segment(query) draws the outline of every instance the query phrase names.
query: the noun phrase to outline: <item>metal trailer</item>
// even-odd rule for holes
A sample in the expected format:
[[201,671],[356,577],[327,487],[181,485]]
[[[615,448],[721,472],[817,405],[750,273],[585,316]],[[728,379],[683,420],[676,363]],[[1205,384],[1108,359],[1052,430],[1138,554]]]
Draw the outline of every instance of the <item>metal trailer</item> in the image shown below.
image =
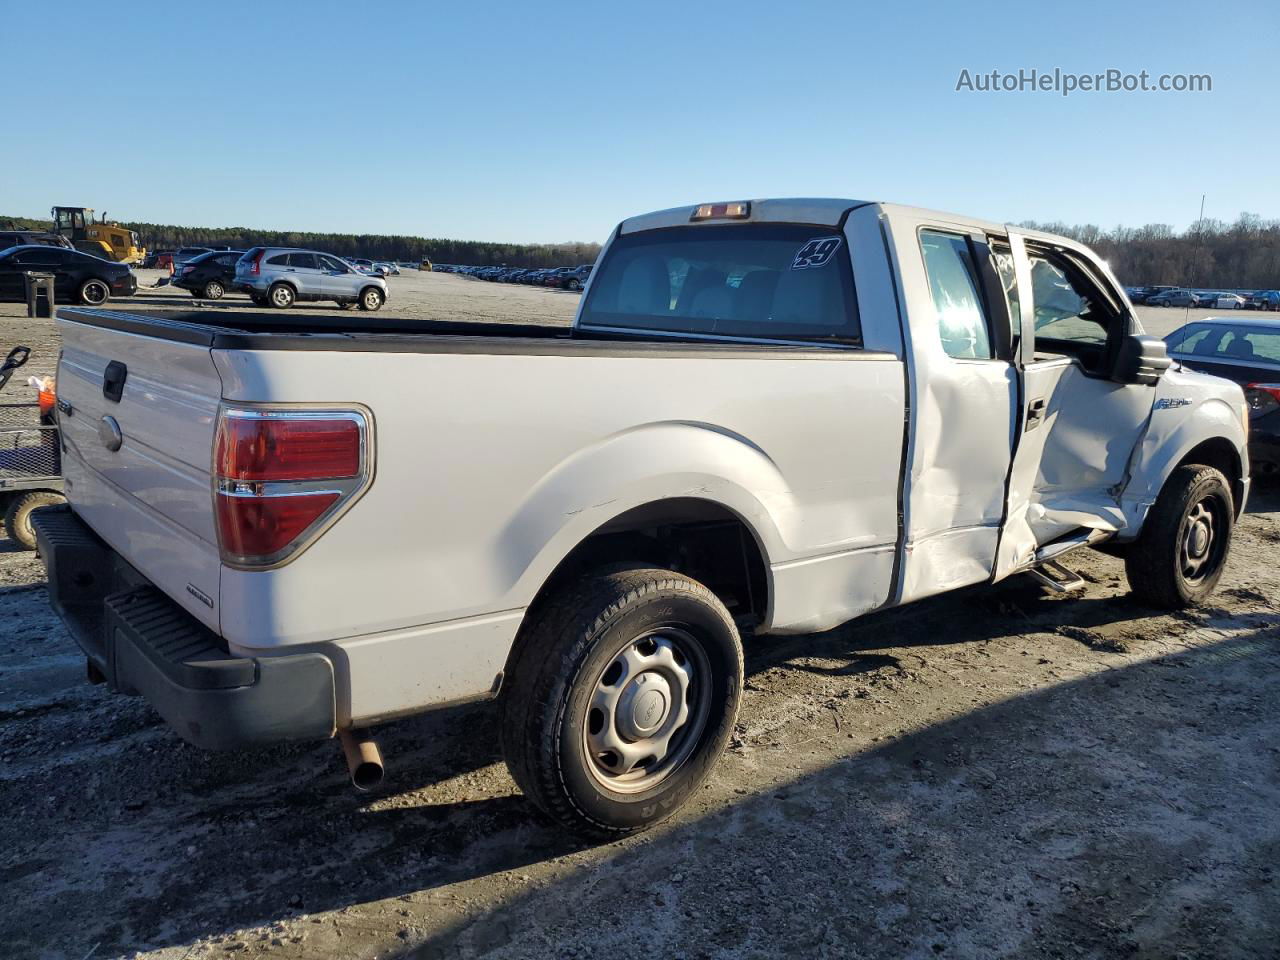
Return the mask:
[[[42,413],[39,402],[0,402],[0,508],[3,512],[5,533],[20,549],[35,550],[35,537],[30,521],[31,512],[40,507],[65,502],[64,483],[61,473],[58,429],[51,413]],[[0,367],[0,391],[15,371],[25,363],[30,350],[25,346],[13,349]]]

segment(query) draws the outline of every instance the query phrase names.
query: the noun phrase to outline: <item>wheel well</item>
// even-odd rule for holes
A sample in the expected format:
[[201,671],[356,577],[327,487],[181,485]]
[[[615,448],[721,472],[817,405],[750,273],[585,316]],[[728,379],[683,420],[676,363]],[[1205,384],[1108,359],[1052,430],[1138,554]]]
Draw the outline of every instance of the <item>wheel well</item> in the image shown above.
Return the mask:
[[565,581],[604,568],[632,564],[650,565],[683,573],[710,588],[734,616],[762,620],[768,611],[768,582],[766,558],[753,532],[738,515],[718,504],[692,497],[653,502],[627,511],[594,531],[564,558],[540,590],[530,609],[546,596],[556,591]]
[[1204,441],[1188,452],[1176,465],[1200,464],[1212,467],[1222,472],[1229,482],[1232,492],[1237,514],[1239,513],[1244,492],[1242,480],[1242,462],[1235,447],[1227,438],[1215,437]]
[[380,296],[385,296],[381,288],[374,284],[368,284],[363,287],[360,290],[359,296],[363,297],[363,295],[371,289],[377,291]]

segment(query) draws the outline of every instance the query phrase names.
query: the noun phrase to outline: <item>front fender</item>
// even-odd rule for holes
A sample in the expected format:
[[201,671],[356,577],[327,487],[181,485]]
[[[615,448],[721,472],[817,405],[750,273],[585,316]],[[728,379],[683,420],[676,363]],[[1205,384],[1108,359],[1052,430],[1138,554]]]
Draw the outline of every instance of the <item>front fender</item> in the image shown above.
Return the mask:
[[1165,374],[1158,385],[1149,425],[1137,452],[1121,502],[1126,521],[1126,534],[1119,539],[1133,539],[1139,534],[1146,515],[1172,472],[1194,449],[1207,441],[1226,440],[1235,451],[1240,464],[1240,475],[1228,477],[1232,484],[1248,487],[1247,436],[1244,423],[1245,404],[1241,388],[1230,381],[1181,368],[1173,368]]
[[[493,544],[495,564],[514,585],[510,598],[515,604],[527,604],[570,551],[603,525],[631,509],[651,503],[680,498],[701,499],[720,505],[740,517],[752,529],[767,562],[791,558],[786,533],[798,519],[795,499],[780,471],[766,453],[743,437],[705,423],[661,422],[642,425],[609,437],[561,462],[531,490]],[[602,491],[608,491],[607,499],[599,499]]]

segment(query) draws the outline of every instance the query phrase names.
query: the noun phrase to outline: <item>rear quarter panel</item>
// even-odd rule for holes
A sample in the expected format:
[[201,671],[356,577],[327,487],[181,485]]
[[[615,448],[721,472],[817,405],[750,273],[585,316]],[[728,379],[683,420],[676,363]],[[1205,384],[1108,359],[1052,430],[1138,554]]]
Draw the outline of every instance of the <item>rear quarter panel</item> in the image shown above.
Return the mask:
[[[221,590],[222,632],[234,645],[249,648],[313,642],[429,624],[521,612],[572,546],[614,517],[645,503],[673,497],[700,497],[725,505],[750,523],[773,570],[868,551],[892,557],[902,437],[902,363],[891,355],[828,359],[704,358],[699,356],[589,355],[271,351],[214,351],[228,401],[366,405],[373,413],[378,455],[373,485],[340,521],[292,563],[271,572],[224,571]],[[888,594],[884,584],[841,583],[826,602],[841,608],[860,590]]]

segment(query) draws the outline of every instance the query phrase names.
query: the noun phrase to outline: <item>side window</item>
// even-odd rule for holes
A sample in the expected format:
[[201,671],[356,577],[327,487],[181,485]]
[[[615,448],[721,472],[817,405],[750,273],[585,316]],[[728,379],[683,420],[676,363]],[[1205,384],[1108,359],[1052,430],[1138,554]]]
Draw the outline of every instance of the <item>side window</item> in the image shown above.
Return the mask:
[[279,266],[285,266],[289,264],[289,254],[280,254],[272,257],[266,261],[268,265]]
[[995,265],[1005,293],[1011,323],[1016,337],[1020,324],[1020,304],[1012,252],[1008,244],[997,241],[992,243],[991,249]]
[[1047,254],[1029,251],[1037,351],[1043,348],[1050,352],[1060,349],[1053,341],[1101,346],[1106,344],[1108,337],[1108,318],[1096,292],[1085,282]]
[[315,269],[317,265],[315,255],[308,253],[294,253],[289,255],[289,261],[291,266],[295,268],[311,269]]
[[967,238],[961,235],[928,230],[921,232],[920,239],[925,267],[938,321],[939,335],[943,349],[950,357],[988,359],[993,357],[987,320],[979,290],[978,278]]
[[344,273],[347,272],[345,267],[334,258],[327,256],[318,257],[321,269],[340,272]]

